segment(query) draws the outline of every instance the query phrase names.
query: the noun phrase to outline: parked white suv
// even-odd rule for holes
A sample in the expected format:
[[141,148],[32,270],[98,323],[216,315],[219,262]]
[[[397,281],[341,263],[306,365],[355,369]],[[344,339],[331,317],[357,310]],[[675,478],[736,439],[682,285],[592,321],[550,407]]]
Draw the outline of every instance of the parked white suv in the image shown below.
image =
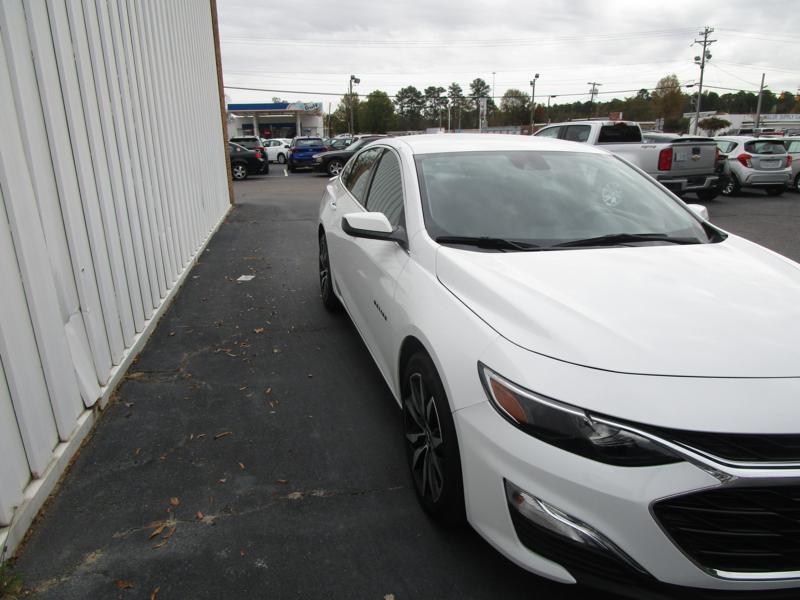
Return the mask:
[[266,140],[264,145],[266,149],[269,161],[283,164],[287,162],[288,152],[291,143],[291,139],[285,138],[273,138],[275,139]]
[[787,152],[784,142],[781,138],[760,138],[749,136],[727,136],[715,138],[720,152],[727,156],[725,172],[729,179],[722,191],[724,195],[735,195],[743,188],[761,188],[769,195],[774,196],[782,194],[790,183],[792,158]]

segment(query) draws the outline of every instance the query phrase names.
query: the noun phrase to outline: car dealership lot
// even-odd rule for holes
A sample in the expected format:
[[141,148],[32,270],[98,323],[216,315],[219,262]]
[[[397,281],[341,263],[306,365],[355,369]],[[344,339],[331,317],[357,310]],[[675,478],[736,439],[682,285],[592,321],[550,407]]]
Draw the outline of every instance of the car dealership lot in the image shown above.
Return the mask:
[[[414,598],[588,597],[585,589],[565,588],[528,574],[509,563],[470,530],[448,532],[431,523],[416,503],[404,460],[399,410],[347,316],[326,314],[318,299],[316,217],[326,178],[306,171],[285,175],[277,164],[269,174],[234,184],[238,204],[195,269],[79,459],[64,486],[33,533],[18,566],[28,586],[51,598],[109,597],[119,592],[114,580],[131,581],[142,598],[159,586],[159,597],[381,598],[392,593],[399,600]],[[713,223],[800,261],[800,195],[790,192],[773,199],[756,192],[707,203]],[[148,538],[164,520],[170,526],[152,540]],[[240,275],[254,275],[251,281],[235,282]]]

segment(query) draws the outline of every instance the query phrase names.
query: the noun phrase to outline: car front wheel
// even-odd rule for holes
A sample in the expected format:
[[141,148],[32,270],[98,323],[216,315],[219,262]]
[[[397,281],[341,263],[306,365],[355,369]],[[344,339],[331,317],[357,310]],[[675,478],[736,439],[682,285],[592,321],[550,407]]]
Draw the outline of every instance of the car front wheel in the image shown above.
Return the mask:
[[248,171],[246,165],[242,163],[237,163],[232,166],[232,175],[235,180],[242,180],[246,179],[248,175]]
[[403,374],[403,423],[407,457],[416,494],[423,507],[434,519],[454,526],[464,521],[465,515],[463,483],[458,442],[451,410],[440,378],[433,362],[426,352],[420,351],[413,355],[408,362]]
[[327,173],[332,176],[338,176],[341,172],[343,168],[343,162],[338,159],[331,159],[327,166]]
[[324,232],[320,232],[319,237],[319,268],[320,290],[321,297],[324,307],[330,311],[334,311],[340,309],[340,303],[333,290],[331,269],[326,237]]
[[722,190],[722,194],[726,196],[734,195],[739,193],[741,189],[739,182],[735,175],[731,174],[730,179]]
[[285,154],[281,153],[277,155],[277,162],[280,164],[285,164],[286,162],[286,158]]
[[794,181],[794,187],[797,192],[800,192],[800,174],[798,174]]

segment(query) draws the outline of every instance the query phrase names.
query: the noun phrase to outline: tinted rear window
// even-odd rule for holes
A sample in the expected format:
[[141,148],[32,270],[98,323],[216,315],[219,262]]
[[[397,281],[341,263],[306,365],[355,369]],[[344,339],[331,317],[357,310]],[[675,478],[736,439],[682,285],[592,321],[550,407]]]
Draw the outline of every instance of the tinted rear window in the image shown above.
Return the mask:
[[322,146],[324,145],[321,138],[306,138],[302,139],[297,139],[293,142],[295,147],[303,147]]
[[782,141],[761,140],[747,142],[745,145],[745,151],[756,154],[769,154],[773,155],[778,154],[786,154],[786,149]]
[[244,147],[249,149],[253,149],[261,146],[260,142],[253,139],[233,139],[236,143]]
[[601,127],[598,139],[598,143],[638,142],[642,142],[641,131],[638,126],[620,123],[612,125],[605,125]]

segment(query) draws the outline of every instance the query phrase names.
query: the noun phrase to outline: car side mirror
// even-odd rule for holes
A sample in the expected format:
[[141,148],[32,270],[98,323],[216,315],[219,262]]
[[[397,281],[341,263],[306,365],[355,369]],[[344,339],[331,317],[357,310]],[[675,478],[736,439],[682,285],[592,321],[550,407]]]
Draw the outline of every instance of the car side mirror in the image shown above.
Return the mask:
[[688,208],[694,213],[702,219],[708,222],[709,218],[709,214],[708,210],[705,206],[698,204],[687,204]]
[[397,243],[403,248],[407,248],[408,240],[405,231],[402,227],[393,228],[384,213],[378,212],[359,212],[346,214],[342,218],[342,230],[347,234],[354,237],[384,241],[389,241]]

